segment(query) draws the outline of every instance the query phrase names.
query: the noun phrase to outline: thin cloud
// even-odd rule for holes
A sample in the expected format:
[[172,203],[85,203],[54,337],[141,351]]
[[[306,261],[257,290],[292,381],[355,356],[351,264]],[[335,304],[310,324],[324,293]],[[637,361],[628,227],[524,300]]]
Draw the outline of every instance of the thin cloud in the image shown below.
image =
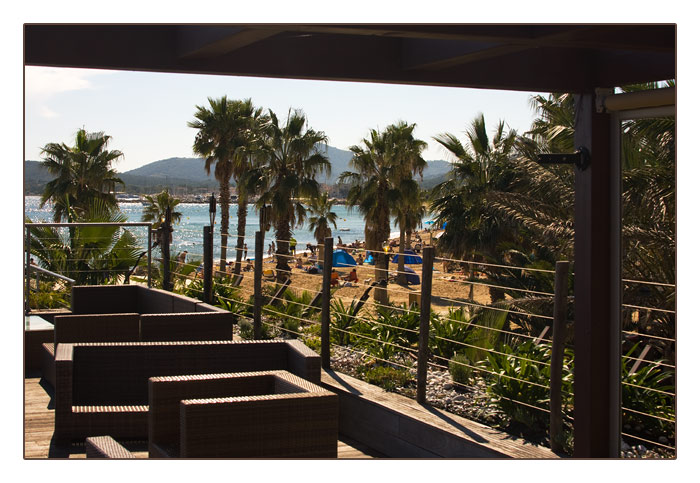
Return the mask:
[[57,113],[46,106],[41,106],[39,110],[39,114],[43,117],[49,119],[55,118],[59,116],[58,113]]
[[95,87],[90,78],[97,76],[108,74],[107,72],[94,70],[59,68],[48,68],[27,66],[25,69],[25,92],[27,99],[36,100],[46,100],[57,94],[64,92],[91,89]]

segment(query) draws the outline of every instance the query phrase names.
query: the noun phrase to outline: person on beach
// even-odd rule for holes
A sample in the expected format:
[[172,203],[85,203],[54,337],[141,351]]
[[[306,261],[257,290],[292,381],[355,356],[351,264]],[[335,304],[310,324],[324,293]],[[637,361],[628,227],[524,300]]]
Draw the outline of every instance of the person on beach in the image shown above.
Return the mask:
[[339,284],[339,276],[338,272],[334,269],[332,269],[330,283],[331,287],[336,286]]
[[180,267],[185,264],[187,260],[187,256],[188,252],[187,250],[183,250],[177,257],[178,267]]
[[296,247],[297,243],[296,239],[292,237],[289,244],[290,249],[290,253],[293,255],[296,255]]
[[247,243],[244,243],[244,245],[243,250],[244,250],[243,254],[243,258],[246,259],[247,259],[247,252],[248,246],[247,248]]
[[251,271],[253,270],[253,266],[250,260],[251,259],[246,259],[247,265],[242,269],[245,271]]
[[343,278],[345,280],[349,282],[358,282],[359,279],[358,278],[357,273],[355,268],[353,268],[349,275]]
[[342,240],[340,236],[338,236],[338,246],[342,246],[343,244]]

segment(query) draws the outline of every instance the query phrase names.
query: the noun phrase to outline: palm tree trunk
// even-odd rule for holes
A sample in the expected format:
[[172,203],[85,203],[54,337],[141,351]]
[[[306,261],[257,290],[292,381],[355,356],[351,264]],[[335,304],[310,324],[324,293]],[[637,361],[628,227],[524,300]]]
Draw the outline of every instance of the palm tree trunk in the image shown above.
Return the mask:
[[247,213],[247,197],[241,194],[241,190],[238,190],[238,214],[237,231],[236,256],[236,260],[233,273],[236,275],[240,274],[241,270],[241,264],[243,248],[245,238],[245,234]]
[[220,193],[221,215],[221,244],[220,271],[225,272],[226,266],[227,243],[228,239],[229,217],[229,208],[230,196],[229,179],[220,183]]
[[277,247],[276,253],[277,255],[277,263],[276,267],[277,271],[276,276],[278,283],[281,283],[287,278],[290,267],[288,263],[289,257],[289,241],[291,237],[291,232],[289,219],[286,217],[282,217],[277,223],[276,229]]
[[406,238],[405,233],[403,227],[400,227],[399,253],[398,258],[398,268],[397,283],[401,285],[407,285],[406,279],[405,268],[404,254],[406,242]]

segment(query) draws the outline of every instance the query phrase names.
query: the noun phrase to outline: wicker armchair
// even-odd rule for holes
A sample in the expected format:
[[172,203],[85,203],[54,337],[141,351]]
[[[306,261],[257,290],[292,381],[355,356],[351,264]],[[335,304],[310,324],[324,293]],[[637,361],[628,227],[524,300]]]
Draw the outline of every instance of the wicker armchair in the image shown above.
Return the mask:
[[207,458],[216,457],[243,458],[337,458],[338,420],[338,397],[333,393],[285,371],[258,372],[162,377],[149,378],[149,458],[168,457]]
[[109,434],[116,438],[144,439],[148,433],[148,378],[159,376],[240,372],[263,370],[287,370],[312,382],[320,383],[320,357],[299,341],[272,340],[268,341],[210,341],[59,344],[56,353],[55,431],[54,437],[59,440],[83,439],[90,436]]

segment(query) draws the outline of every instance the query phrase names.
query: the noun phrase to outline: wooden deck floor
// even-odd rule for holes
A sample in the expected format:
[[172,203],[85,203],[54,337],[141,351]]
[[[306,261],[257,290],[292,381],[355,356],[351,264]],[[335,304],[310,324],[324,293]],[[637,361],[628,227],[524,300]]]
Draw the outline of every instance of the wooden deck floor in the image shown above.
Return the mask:
[[[69,458],[85,458],[85,449],[83,444],[77,444],[58,446],[52,440],[54,429],[54,412],[53,389],[42,380],[38,374],[30,374],[24,381],[25,414],[24,427],[24,459]],[[338,459],[360,459],[382,457],[383,455],[369,448],[341,435],[338,445]],[[124,446],[135,454],[136,458],[147,458],[147,442],[125,442]]]

